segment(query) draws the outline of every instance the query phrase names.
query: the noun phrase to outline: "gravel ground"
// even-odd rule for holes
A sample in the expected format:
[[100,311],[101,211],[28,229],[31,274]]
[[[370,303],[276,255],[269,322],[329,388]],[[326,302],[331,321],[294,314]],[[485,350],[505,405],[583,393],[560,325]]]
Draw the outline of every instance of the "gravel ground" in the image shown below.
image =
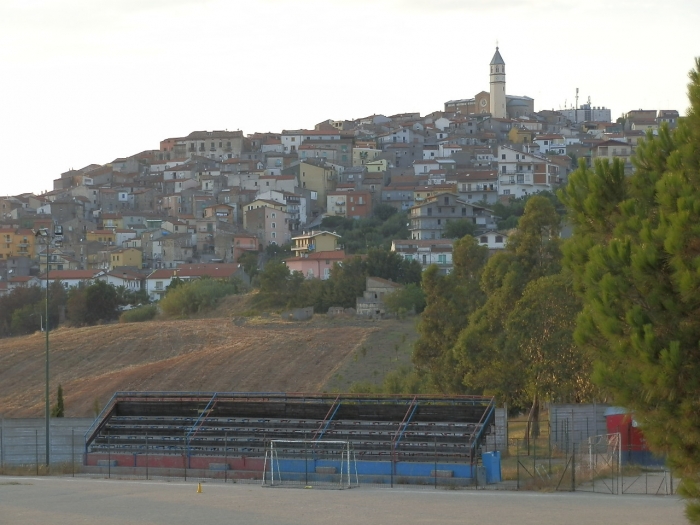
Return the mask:
[[247,484],[202,483],[203,493],[197,494],[197,483],[56,478],[0,477],[0,525],[41,524],[65,525],[86,523],[131,525],[232,523],[263,525],[352,524],[466,524],[571,525],[632,523],[639,525],[663,523],[667,525],[684,524],[683,504],[676,496],[616,496],[580,493],[539,493],[445,490],[385,489],[363,488],[347,490],[329,490],[293,488],[268,488]]

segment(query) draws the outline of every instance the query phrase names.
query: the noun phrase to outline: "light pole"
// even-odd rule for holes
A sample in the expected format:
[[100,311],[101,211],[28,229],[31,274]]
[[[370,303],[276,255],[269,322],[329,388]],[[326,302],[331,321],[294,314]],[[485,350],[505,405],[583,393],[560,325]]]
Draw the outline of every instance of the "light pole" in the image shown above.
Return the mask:
[[49,281],[50,259],[50,247],[53,240],[60,244],[63,236],[62,226],[54,226],[53,236],[49,231],[47,227],[34,231],[35,237],[43,240],[46,247],[46,285],[45,332],[46,336],[45,341],[45,420],[45,463],[48,470],[50,467],[50,408],[49,385]]

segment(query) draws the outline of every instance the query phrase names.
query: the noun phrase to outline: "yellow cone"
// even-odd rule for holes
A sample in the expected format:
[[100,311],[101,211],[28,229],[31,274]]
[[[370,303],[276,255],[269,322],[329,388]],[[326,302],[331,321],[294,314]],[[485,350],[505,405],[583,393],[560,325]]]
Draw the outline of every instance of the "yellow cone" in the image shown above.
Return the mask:
[[202,493],[202,487],[201,483],[202,482],[198,483],[197,492],[198,493]]

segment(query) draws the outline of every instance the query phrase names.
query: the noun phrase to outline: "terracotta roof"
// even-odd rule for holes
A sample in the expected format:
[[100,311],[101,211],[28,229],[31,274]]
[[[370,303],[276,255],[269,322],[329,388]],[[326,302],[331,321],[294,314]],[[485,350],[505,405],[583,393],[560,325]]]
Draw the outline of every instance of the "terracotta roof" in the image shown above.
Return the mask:
[[[92,279],[104,272],[97,270],[51,270],[49,273],[49,280],[83,280]],[[46,280],[46,275],[45,273],[40,276],[40,280]]]

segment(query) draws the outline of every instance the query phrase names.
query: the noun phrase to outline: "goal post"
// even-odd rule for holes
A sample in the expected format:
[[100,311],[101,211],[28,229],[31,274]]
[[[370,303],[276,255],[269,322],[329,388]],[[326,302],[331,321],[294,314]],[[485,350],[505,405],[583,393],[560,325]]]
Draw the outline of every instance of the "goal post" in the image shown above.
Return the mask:
[[359,485],[356,456],[351,442],[346,440],[294,440],[276,439],[269,441],[269,445],[265,449],[262,483],[263,486],[308,486],[312,483],[336,484],[341,488],[348,488]]

